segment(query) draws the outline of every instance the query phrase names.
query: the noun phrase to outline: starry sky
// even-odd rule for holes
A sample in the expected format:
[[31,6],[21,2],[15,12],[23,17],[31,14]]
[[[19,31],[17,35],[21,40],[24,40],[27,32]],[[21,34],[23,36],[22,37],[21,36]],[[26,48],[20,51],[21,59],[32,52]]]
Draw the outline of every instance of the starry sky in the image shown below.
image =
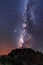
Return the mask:
[[2,54],[6,54],[12,50],[12,49],[19,48],[22,44],[23,41],[24,44],[23,45],[25,45],[25,41],[27,37],[29,41],[30,39],[29,43],[29,47],[34,48],[32,49],[38,50],[42,52],[43,52],[43,0],[0,0],[0,56]]

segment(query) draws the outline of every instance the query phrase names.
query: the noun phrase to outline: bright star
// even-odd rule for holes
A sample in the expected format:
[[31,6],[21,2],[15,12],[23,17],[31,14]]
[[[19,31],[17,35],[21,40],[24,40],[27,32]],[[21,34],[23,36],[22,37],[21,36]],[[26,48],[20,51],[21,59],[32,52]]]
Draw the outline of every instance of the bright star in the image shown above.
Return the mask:
[[15,33],[18,31],[14,30]]

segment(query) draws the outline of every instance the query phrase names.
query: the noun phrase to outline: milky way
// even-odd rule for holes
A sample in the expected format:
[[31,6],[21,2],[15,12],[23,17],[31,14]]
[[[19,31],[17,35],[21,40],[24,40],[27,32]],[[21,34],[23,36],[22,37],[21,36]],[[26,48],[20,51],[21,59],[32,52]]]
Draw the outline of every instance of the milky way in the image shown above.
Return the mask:
[[[42,12],[43,14],[42,10],[43,12],[43,7],[42,9],[43,5],[41,5],[42,1],[43,0],[39,1],[41,0],[38,1],[34,0],[28,0],[27,7],[26,5],[27,9],[25,12],[26,12],[26,23],[27,21],[26,25],[26,29],[24,33],[25,34],[27,34],[25,36],[29,35],[28,36],[29,38],[27,39],[31,38],[30,43],[29,41],[29,46],[34,49],[36,50],[36,48],[39,50],[41,50],[40,46],[41,48],[42,44],[43,40],[42,42],[43,34],[43,21],[42,23],[43,19],[42,20],[43,16],[42,18],[43,15]],[[21,36],[22,38],[24,37],[22,36]],[[22,42],[24,41],[22,40],[21,40]],[[25,18],[25,17],[24,16],[24,18]],[[24,22],[23,21],[23,23],[24,23]],[[24,29],[25,29],[25,28],[24,27]],[[24,43],[24,45],[25,45],[25,44]],[[42,14],[42,15],[41,15],[41,14]]]
[[27,14],[26,16],[27,11],[25,10],[27,10],[27,6],[28,0],[24,0],[24,5],[23,16],[23,20],[22,27],[19,40],[19,45],[21,48],[24,42],[24,38],[27,33],[26,29],[27,23],[26,25],[27,19],[26,21]]
[[[28,26],[29,21],[33,23],[35,23],[33,21],[35,21],[35,15],[34,15],[34,10],[33,10],[33,7],[32,4],[34,5],[32,0],[31,1],[28,1],[28,0],[25,1],[25,0],[24,1],[25,4],[24,5],[25,6],[23,11],[23,23],[22,23],[22,29],[21,29],[20,38],[19,38],[19,44],[22,47],[22,46],[25,47],[28,46],[28,48],[32,46],[33,41],[32,41],[32,34],[31,33],[27,33],[27,26]],[[28,17],[29,18],[29,20],[27,19],[27,16],[29,16],[30,15],[30,17]],[[28,38],[28,43],[25,42],[27,41]],[[30,13],[28,14],[28,12]],[[29,4],[30,4],[30,5]],[[28,14],[28,15],[27,15]],[[32,21],[31,20],[32,20]],[[31,42],[32,42],[32,43]]]

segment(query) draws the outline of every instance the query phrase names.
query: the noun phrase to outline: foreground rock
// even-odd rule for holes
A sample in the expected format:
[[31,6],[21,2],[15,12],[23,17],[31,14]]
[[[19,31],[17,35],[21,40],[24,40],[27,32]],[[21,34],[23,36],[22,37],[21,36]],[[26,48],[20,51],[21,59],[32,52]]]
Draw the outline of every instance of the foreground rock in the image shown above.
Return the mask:
[[12,65],[43,65],[43,54],[37,51],[36,53],[34,50],[27,48],[28,49],[22,48],[24,49],[19,49],[13,50],[6,56],[1,56],[0,59],[0,64],[7,65],[5,64]]

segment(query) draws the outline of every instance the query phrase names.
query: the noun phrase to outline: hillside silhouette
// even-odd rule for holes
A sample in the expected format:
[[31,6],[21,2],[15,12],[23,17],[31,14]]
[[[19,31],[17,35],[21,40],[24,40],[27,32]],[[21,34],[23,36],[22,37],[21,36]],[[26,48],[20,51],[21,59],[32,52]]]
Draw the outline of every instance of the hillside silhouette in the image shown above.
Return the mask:
[[21,48],[13,50],[7,55],[4,55],[0,57],[0,64],[7,65],[43,65],[43,54],[42,53],[38,51],[36,52],[33,50],[29,48],[27,48],[19,49]]

